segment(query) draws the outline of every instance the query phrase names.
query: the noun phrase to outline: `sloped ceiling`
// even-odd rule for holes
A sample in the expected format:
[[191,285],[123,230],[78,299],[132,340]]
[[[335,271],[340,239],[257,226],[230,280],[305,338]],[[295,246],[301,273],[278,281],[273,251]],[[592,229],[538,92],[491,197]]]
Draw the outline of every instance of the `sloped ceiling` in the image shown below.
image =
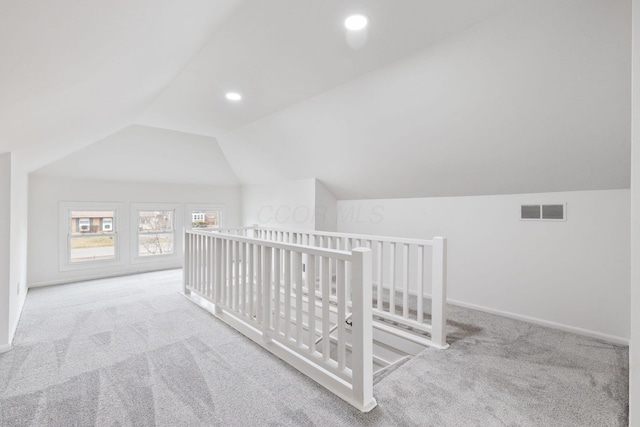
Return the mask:
[[[386,0],[247,0],[216,31],[208,43],[185,67],[150,107],[142,114],[137,123],[216,137],[339,85],[379,67],[393,62],[501,12],[521,0],[484,0],[480,1],[458,0],[405,0],[398,2]],[[355,12],[366,14],[370,22],[368,30],[359,36],[361,40],[348,40],[343,23],[344,18]],[[227,91],[238,91],[245,97],[241,103],[229,103],[224,96]]]
[[[20,151],[36,168],[99,140],[102,148],[135,134],[170,129],[174,141],[203,134],[217,151],[216,141],[240,183],[251,184],[316,177],[340,199],[490,194],[617,188],[629,186],[630,116],[630,2],[626,0],[410,0],[399,2],[383,0],[274,0],[158,2],[135,0],[100,3],[65,0],[54,4],[31,1],[0,3],[0,60],[11,67],[0,67],[0,151]],[[355,49],[348,41],[341,21],[352,12],[364,13],[371,19],[365,42]],[[234,104],[224,100],[225,91],[240,91],[245,99]],[[63,162],[44,171],[50,174],[71,172],[71,164]],[[200,164],[193,156],[178,168],[187,169]],[[220,185],[234,180],[227,176],[219,176]]]
[[35,175],[54,176],[89,179],[181,184],[196,184],[226,186],[238,186],[239,182],[214,138],[137,125],[132,125],[35,172]]
[[235,0],[188,0],[174,1],[140,0],[58,0],[54,1],[22,0],[18,1],[0,0],[0,152],[15,151],[30,169],[34,169],[92,143],[132,123],[210,37],[214,30],[241,1]]
[[307,176],[317,177],[340,199],[472,195],[628,188],[630,172],[630,5],[628,1],[584,0],[529,1],[411,56],[221,136],[219,142],[236,173],[243,182],[297,179]]

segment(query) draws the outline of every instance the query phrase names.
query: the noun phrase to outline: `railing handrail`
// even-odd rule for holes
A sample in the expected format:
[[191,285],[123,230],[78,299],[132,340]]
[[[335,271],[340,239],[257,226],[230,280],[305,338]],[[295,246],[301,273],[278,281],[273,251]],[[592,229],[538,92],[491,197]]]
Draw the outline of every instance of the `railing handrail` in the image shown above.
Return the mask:
[[349,233],[320,231],[301,229],[291,229],[271,227],[255,226],[249,226],[245,227],[226,227],[213,231],[236,230],[261,230],[279,232],[307,234],[329,237],[341,237],[362,240],[373,240],[383,242],[407,244],[412,244],[430,246],[434,246],[434,239],[441,236],[436,236],[432,239],[401,238],[388,236],[370,235]]
[[324,256],[346,261],[352,261],[352,254],[350,251],[346,251],[324,248],[320,248],[316,246],[310,246],[288,243],[279,242],[235,235],[201,230],[185,230],[186,233],[207,236],[217,235],[225,239],[238,242],[247,243],[274,248],[288,250],[301,253],[310,254],[317,256]]

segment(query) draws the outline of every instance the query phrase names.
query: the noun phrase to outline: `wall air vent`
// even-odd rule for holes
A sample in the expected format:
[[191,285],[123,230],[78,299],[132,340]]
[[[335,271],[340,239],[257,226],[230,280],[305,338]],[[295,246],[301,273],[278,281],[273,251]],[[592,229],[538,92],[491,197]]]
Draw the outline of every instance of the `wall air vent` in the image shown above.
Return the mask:
[[559,221],[566,221],[566,204],[523,204],[521,207],[520,219],[525,220]]

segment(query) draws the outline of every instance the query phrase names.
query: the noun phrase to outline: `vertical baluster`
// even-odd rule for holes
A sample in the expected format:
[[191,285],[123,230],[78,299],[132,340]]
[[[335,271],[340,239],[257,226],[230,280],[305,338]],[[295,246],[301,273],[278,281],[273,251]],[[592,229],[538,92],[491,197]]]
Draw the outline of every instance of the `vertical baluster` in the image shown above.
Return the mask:
[[408,317],[408,297],[409,293],[408,284],[409,280],[408,273],[408,246],[404,244],[401,244],[401,251],[402,255],[401,262],[401,276],[402,292],[402,316],[406,318]]
[[346,365],[346,349],[345,351],[346,334],[345,330],[346,326],[346,307],[347,299],[345,283],[344,284],[346,267],[345,269],[345,260],[337,260],[336,289],[337,303],[338,307],[337,312],[338,332],[337,341],[338,369],[341,371],[345,369]]
[[399,243],[394,243],[393,246],[394,250],[393,265],[393,273],[392,284],[390,294],[390,301],[389,312],[394,315],[396,311],[395,295],[397,287],[401,284],[402,280],[403,264],[402,265],[403,246]]
[[[414,244],[408,245],[408,259],[407,280],[409,292],[410,291],[416,292],[418,287],[417,284],[419,280],[418,250],[418,246]],[[404,317],[409,319],[408,305],[409,307],[408,301],[404,301]]]
[[241,242],[234,242],[234,265],[233,263],[234,269],[234,309],[239,312],[240,284],[240,251],[239,247]]
[[292,296],[291,283],[291,262],[292,252],[285,249],[284,254],[284,320],[285,336],[288,341],[291,337],[291,300]]
[[429,263],[427,247],[421,244],[422,254],[421,276],[418,283],[419,287],[417,294],[418,294],[417,317],[417,321],[422,323],[424,320],[424,293],[427,286],[428,274],[428,267]]
[[[321,269],[322,313],[322,334],[323,338],[322,343],[322,349],[323,361],[328,362],[330,355],[330,326],[331,328],[330,316],[330,258],[326,257],[321,257]],[[340,319],[337,320],[339,323]]]
[[254,278],[255,270],[255,258],[254,260],[255,244],[248,244],[248,269],[249,291],[248,299],[249,307],[249,315],[252,320],[255,314],[255,307],[254,303],[255,299],[254,295],[255,277]]
[[196,266],[198,264],[196,261],[197,254],[196,253],[196,235],[191,233],[190,250],[191,253],[190,258],[191,258],[189,268],[190,271],[189,284],[192,288],[197,289],[195,285],[197,281]]
[[216,257],[215,266],[216,277],[215,284],[215,297],[216,309],[222,300],[222,269],[223,261],[222,263],[223,253],[223,239],[217,238],[215,240],[216,251],[215,256]]
[[375,265],[374,270],[374,279],[377,284],[377,290],[376,305],[378,310],[382,310],[383,290],[383,242],[374,241],[373,247],[374,249],[372,255],[373,261]]
[[281,271],[281,250],[273,248],[273,264],[274,268],[273,273],[274,278],[273,282],[274,284],[273,288],[274,298],[274,318],[273,318],[275,333],[279,335],[280,331],[280,317],[281,307],[280,303],[281,297],[280,289]]
[[[329,282],[330,286],[329,289],[329,293],[330,297],[333,295],[334,291],[332,286],[333,278],[334,276],[335,278],[336,260],[333,258],[329,258]],[[335,249],[335,240],[332,236],[328,237],[328,248],[331,249]]]
[[193,288],[197,291],[199,291],[199,260],[198,241],[199,235],[195,234],[197,235],[194,235],[194,250],[193,254],[194,262],[194,268],[193,285],[192,283]]
[[[351,282],[352,266],[351,262],[346,265],[346,274],[345,281],[347,297],[350,302],[351,299]],[[352,238],[345,238],[345,250],[350,252],[353,248],[353,242]]]
[[[337,287],[338,277],[340,273],[338,270],[338,261],[336,260],[334,264],[334,279],[336,287],[334,291],[334,295],[337,299],[338,297],[338,291]],[[337,235],[334,241],[334,248],[337,250],[342,250],[342,238],[338,236]]]
[[246,257],[246,242],[241,242],[239,252],[240,252],[239,256],[240,288],[240,293],[239,297],[240,301],[240,310],[241,314],[245,315],[247,314],[246,307],[246,296],[247,292],[246,288],[247,284]]
[[205,294],[206,290],[206,241],[205,236],[201,235],[200,238],[200,261],[201,265],[200,270],[200,290],[199,288],[201,294]]
[[272,248],[267,246],[263,246],[262,263],[263,274],[262,278],[263,282],[262,286],[263,314],[262,322],[263,324],[263,341],[269,341],[270,337],[270,332],[272,328],[272,314],[271,305],[272,297],[271,293],[272,287]]
[[228,259],[227,248],[228,240],[224,239],[221,239],[221,255],[220,253],[222,263],[220,268],[221,272],[221,298],[220,303],[226,305],[227,281],[227,257]]
[[209,248],[208,255],[209,253],[208,260],[208,284],[207,295],[210,300],[214,301],[214,283],[215,277],[214,279],[215,270],[214,266],[215,260],[215,242],[213,237],[209,235],[208,240],[208,244]]
[[205,277],[205,256],[206,256],[204,240],[204,236],[200,234],[199,239],[200,254],[199,259],[200,264],[199,277],[199,291],[204,295]]
[[396,254],[396,250],[395,243],[389,241],[389,248],[388,259],[389,263],[388,267],[389,281],[389,306],[387,310],[388,312],[393,313],[392,309],[395,310],[395,288]]
[[309,352],[312,353],[315,351],[315,325],[316,321],[315,300],[315,296],[316,282],[315,278],[316,264],[316,255],[308,255],[307,270],[308,307],[308,328],[309,348]]
[[183,293],[187,295],[190,293],[187,286],[190,286],[191,254],[191,250],[190,246],[191,242],[191,234],[188,232],[186,232],[184,237],[185,241],[185,253],[183,273]]
[[198,248],[198,236],[196,233],[193,237],[193,282],[191,286],[197,291],[199,291],[198,286],[198,255],[199,257]]
[[192,272],[193,270],[192,282],[192,286],[197,292],[198,288],[198,256],[199,256],[197,248],[197,243],[198,235],[194,234],[193,237],[193,250],[192,254],[193,260],[193,267]]
[[234,241],[229,241],[227,247],[227,290],[227,294],[226,304],[229,308],[232,306],[233,288],[233,249]]
[[262,287],[263,281],[263,258],[262,260],[263,245],[256,245],[256,257],[255,261],[256,265],[256,287],[255,285],[256,293],[256,319],[257,323],[262,323],[263,307],[264,302],[263,299],[263,291]]
[[197,235],[193,234],[191,241],[191,262],[192,260],[191,267],[191,286],[195,289],[197,289],[196,285],[197,283],[197,256],[196,243]]
[[302,346],[302,337],[303,315],[302,305],[303,303],[303,294],[302,271],[302,254],[299,252],[295,252],[294,257],[294,272],[295,276],[294,279],[296,286],[296,342],[298,346]]
[[222,264],[220,268],[222,272],[222,280],[220,283],[221,294],[220,297],[220,303],[224,305],[226,304],[227,292],[227,246],[229,243],[229,241],[225,239],[226,240],[222,240]]

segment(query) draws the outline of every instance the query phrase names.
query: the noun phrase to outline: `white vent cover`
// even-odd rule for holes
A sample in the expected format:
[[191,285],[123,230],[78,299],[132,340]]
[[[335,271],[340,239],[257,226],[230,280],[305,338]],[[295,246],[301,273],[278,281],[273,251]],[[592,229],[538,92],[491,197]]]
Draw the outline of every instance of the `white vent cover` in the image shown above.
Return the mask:
[[520,220],[535,220],[558,221],[566,221],[566,204],[522,204],[521,209]]

